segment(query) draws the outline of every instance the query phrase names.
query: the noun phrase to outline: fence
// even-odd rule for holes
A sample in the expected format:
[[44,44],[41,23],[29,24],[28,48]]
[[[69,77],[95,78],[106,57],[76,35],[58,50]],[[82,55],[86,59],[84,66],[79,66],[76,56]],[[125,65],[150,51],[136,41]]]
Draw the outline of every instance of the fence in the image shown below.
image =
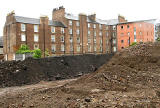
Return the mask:
[[27,53],[25,54],[15,54],[15,59],[16,61],[21,60],[21,61],[24,60],[29,57],[32,57],[32,54],[31,53]]

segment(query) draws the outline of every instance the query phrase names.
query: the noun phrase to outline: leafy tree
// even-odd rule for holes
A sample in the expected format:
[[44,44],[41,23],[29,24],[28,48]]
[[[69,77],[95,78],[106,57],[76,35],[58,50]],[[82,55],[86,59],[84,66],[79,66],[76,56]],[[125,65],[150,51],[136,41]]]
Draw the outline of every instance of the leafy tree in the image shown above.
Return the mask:
[[37,49],[33,51],[33,57],[36,58],[41,58],[42,54],[42,53],[40,49]]
[[28,49],[30,48],[26,45],[21,45],[21,47],[15,52],[18,54],[19,54],[32,53],[32,51]]

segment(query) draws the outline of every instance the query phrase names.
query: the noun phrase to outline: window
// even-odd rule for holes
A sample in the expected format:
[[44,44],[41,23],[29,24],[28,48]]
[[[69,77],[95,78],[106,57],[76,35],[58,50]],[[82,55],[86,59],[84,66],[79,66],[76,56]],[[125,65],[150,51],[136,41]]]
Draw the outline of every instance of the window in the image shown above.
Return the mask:
[[69,20],[69,25],[72,25],[72,20]]
[[134,27],[134,31],[136,31],[136,27]]
[[106,42],[107,46],[109,43],[109,41],[107,39]]
[[64,28],[61,28],[61,33],[64,33]]
[[77,37],[77,43],[80,43],[80,37]]
[[121,36],[124,36],[124,33],[121,33]]
[[102,25],[100,23],[99,28],[100,29],[102,29]]
[[90,23],[88,23],[88,28],[90,28]]
[[139,32],[139,35],[142,35],[142,32]]
[[55,27],[51,26],[51,32],[54,33],[55,33]]
[[107,31],[106,34],[107,38],[109,35],[109,33]]
[[61,42],[64,42],[64,36],[61,36]]
[[38,35],[36,34],[34,34],[34,42],[38,42]]
[[80,45],[77,45],[77,52],[80,52]]
[[76,26],[79,26],[79,21],[77,21],[76,24]]
[[110,27],[106,26],[106,30],[110,29],[108,28]]
[[142,24],[141,24],[138,26],[142,27]]
[[21,41],[26,41],[26,37],[25,34],[21,34]]
[[38,44],[34,44],[34,49],[39,49],[39,45]]
[[71,35],[70,40],[71,44],[73,41],[73,37]]
[[128,36],[130,36],[130,32],[128,32]]
[[94,45],[94,49],[95,53],[97,49],[96,46],[97,45]]
[[55,35],[51,35],[51,42],[55,42]]
[[64,51],[64,44],[61,44],[61,51]]
[[88,43],[91,43],[91,40],[88,36]]
[[55,52],[56,50],[56,45],[52,44],[51,49],[52,52]]
[[102,45],[100,45],[100,52],[102,52],[103,48],[102,49]]
[[70,44],[70,51],[73,51],[73,46],[74,45]]
[[102,39],[100,39],[100,44],[102,44]]
[[99,35],[102,36],[102,32],[100,30]]
[[78,28],[76,31],[77,34],[80,34],[80,32]]
[[93,28],[96,28],[96,24],[95,23]]
[[129,29],[129,25],[127,25],[128,30]]
[[34,32],[38,32],[39,30],[38,31],[39,27],[38,25],[34,25]]
[[121,40],[121,43],[124,43],[124,40]]
[[113,26],[113,30],[116,30],[116,26]]
[[96,31],[94,31],[94,35],[96,38]]
[[72,29],[69,29],[69,34],[72,34]]
[[123,26],[121,26],[121,29],[123,29]]
[[116,37],[116,33],[114,31],[112,34],[113,37]]
[[113,39],[113,44],[116,44],[116,39]]
[[115,48],[117,47],[113,47],[113,50],[115,53],[117,49]]
[[96,38],[94,38],[94,43],[96,43]]
[[88,45],[88,52],[91,52],[91,45]]
[[88,35],[90,35],[90,31],[88,29]]
[[26,25],[25,24],[21,24],[21,31],[26,31]]

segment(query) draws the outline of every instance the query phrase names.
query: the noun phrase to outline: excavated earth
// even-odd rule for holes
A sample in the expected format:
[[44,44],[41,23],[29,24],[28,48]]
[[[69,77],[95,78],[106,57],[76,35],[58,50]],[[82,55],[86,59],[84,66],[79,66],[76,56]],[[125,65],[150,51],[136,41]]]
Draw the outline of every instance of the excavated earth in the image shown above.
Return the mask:
[[0,87],[20,86],[25,85],[31,84],[35,84],[41,81],[53,81],[57,80],[68,79],[78,77],[95,71],[101,66],[107,62],[113,55],[111,54],[107,54],[109,55],[84,55],[70,56],[54,57],[42,59],[35,59],[29,58],[23,61],[16,61],[0,62]]
[[145,44],[141,44],[127,48],[121,51],[116,53],[110,61],[99,68],[96,72],[88,74],[76,79],[69,80],[65,80],[61,82],[42,82],[37,85],[32,85],[28,87],[12,88],[8,88],[0,89],[0,106],[3,108],[23,108],[21,107],[27,108],[31,107],[32,108],[160,108],[160,43],[147,43]]

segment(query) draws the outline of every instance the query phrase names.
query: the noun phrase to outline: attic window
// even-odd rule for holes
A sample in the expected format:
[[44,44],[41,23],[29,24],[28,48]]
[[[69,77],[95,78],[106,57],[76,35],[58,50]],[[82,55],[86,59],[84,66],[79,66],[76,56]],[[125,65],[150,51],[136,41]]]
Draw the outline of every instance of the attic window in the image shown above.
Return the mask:
[[123,29],[123,26],[121,26],[121,29]]

